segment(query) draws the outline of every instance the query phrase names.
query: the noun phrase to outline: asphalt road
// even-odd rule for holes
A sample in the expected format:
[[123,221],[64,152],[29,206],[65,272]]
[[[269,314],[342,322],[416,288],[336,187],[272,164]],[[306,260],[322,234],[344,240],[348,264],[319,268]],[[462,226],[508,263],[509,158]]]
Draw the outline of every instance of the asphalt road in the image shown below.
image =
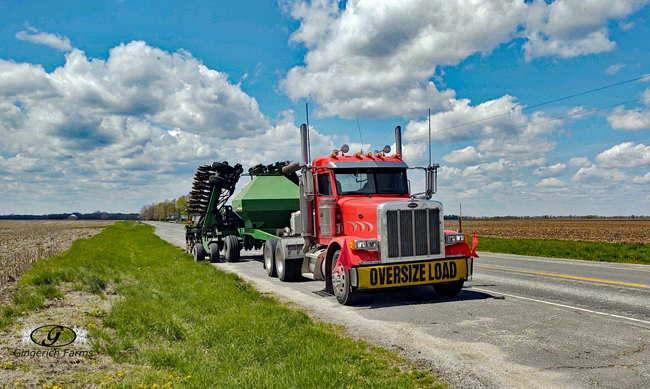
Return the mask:
[[[456,388],[521,388],[580,387],[635,388],[650,387],[650,272],[650,266],[606,263],[485,253],[475,263],[474,276],[459,295],[451,298],[438,297],[431,287],[413,287],[364,293],[355,307],[340,306],[333,297],[316,294],[324,288],[324,282],[305,280],[294,283],[283,283],[267,276],[262,266],[260,252],[243,252],[240,263],[216,263],[215,267],[235,273],[256,284],[258,289],[294,304],[315,318],[344,326],[350,335],[397,352],[424,367],[432,370]],[[156,233],[173,244],[184,247],[183,226],[165,223],[150,223],[157,227]]]

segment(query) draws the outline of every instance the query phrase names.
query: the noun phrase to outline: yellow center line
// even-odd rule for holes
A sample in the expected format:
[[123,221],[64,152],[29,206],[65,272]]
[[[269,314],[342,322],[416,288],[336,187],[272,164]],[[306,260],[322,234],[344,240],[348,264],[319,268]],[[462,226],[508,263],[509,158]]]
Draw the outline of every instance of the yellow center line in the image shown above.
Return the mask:
[[650,286],[645,285],[641,284],[637,284],[615,281],[590,278],[557,274],[538,272],[519,270],[504,268],[495,267],[480,265],[473,265],[476,267],[497,270],[528,274],[548,276],[555,277],[578,280],[594,282],[600,283],[620,285],[648,289],[650,289]]

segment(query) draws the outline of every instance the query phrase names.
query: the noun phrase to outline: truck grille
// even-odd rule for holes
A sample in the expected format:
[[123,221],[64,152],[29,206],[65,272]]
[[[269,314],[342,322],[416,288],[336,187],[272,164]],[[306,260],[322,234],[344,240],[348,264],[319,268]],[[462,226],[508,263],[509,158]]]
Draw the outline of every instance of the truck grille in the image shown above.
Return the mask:
[[388,257],[393,258],[432,255],[436,255],[440,254],[440,234],[439,221],[440,213],[438,209],[422,209],[412,210],[390,210],[386,212],[387,220],[387,229]]

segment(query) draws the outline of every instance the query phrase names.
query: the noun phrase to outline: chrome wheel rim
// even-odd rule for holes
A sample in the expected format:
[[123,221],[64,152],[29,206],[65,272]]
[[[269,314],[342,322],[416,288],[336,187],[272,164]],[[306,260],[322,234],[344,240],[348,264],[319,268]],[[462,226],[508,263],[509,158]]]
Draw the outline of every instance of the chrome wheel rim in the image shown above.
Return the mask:
[[266,268],[269,269],[271,268],[273,264],[272,263],[270,253],[268,246],[265,246],[264,255],[264,260]]
[[277,255],[276,256],[275,264],[276,266],[276,270],[278,274],[284,274],[284,263],[279,259]]

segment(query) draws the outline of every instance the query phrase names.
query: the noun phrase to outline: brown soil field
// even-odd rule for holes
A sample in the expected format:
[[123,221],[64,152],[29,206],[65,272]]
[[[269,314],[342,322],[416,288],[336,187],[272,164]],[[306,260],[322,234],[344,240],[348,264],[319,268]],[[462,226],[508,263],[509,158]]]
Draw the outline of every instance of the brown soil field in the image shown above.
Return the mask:
[[[635,243],[650,244],[650,219],[560,219],[516,220],[466,220],[462,222],[463,231],[469,233],[476,231],[477,236],[513,239],[553,239],[575,241],[584,241],[614,243]],[[445,229],[458,230],[458,221],[445,220]]]
[[89,220],[0,220],[0,288],[16,280],[34,261],[53,256],[69,248],[76,239],[87,238],[103,231],[103,227],[114,224],[116,221]]

